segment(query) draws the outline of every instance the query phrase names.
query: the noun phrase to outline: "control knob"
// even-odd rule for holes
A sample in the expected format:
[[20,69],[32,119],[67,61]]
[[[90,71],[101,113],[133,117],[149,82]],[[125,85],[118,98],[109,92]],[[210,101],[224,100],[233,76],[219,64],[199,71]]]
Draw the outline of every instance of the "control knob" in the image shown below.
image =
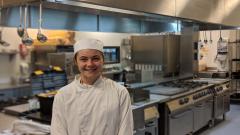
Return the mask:
[[180,99],[179,102],[180,105],[183,105],[185,103],[184,100],[185,99]]
[[184,103],[188,103],[189,102],[189,98],[184,98]]

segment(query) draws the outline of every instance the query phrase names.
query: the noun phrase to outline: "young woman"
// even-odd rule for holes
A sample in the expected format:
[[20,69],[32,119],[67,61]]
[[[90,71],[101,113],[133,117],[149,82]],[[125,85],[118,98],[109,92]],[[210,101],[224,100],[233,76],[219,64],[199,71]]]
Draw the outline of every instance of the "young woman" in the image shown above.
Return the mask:
[[131,103],[128,91],[124,86],[120,85],[113,81],[102,76],[102,71],[104,62],[103,49],[103,44],[101,41],[94,39],[82,39],[77,42],[74,46],[74,61],[77,65],[80,72],[80,74],[76,76],[74,81],[66,86],[60,89],[54,100],[52,117],[51,128],[51,135],[133,135],[133,121],[132,114]]

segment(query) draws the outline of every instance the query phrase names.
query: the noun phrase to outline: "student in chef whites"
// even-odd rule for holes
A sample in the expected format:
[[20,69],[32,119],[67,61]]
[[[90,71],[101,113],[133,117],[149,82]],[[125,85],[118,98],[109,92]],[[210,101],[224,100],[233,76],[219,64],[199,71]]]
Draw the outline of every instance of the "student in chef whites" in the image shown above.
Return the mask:
[[113,81],[102,76],[102,72],[104,60],[103,51],[103,44],[101,41],[94,39],[82,39],[75,43],[74,48],[74,61],[78,67],[80,74],[75,76],[75,80],[66,86],[60,89],[54,100],[51,127],[51,135],[133,135],[133,119],[132,114],[131,103],[128,91],[125,87]]

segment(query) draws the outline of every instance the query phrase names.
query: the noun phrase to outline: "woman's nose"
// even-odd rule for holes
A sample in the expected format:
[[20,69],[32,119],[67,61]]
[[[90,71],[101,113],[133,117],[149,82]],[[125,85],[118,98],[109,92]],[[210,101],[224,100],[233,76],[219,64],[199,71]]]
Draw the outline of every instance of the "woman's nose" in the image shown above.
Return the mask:
[[93,65],[93,61],[90,59],[89,59],[86,64],[88,65],[86,66],[90,66]]

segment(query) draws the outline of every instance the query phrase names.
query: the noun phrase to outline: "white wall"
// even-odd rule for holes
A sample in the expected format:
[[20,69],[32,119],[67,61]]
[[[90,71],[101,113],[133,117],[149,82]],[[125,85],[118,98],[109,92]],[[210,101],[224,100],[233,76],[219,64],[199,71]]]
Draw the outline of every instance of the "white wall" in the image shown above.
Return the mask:
[[[215,62],[215,58],[217,54],[217,44],[220,37],[220,31],[218,30],[213,30],[215,31],[211,31],[212,35],[212,40],[213,42],[211,43],[209,42],[210,38],[210,31],[206,31],[206,32],[208,43],[206,44],[202,41],[204,41],[204,36],[203,31],[200,31],[199,37],[199,41],[200,39],[204,45],[204,51],[202,52],[204,56],[202,60],[200,61],[200,65],[205,65],[207,67],[216,67],[219,65]],[[221,32],[222,38],[228,40],[230,36],[230,30],[222,30]]]
[[[1,68],[0,69],[0,83],[6,83],[10,82],[11,77],[16,76],[14,77],[18,77],[20,73],[19,68],[19,64],[22,62],[27,62],[29,61],[29,57],[25,59],[21,59],[19,53],[18,53],[12,57],[12,59],[11,60],[9,55],[0,55]],[[16,50],[19,51],[19,44],[21,44],[21,40],[19,36],[17,34],[17,29],[15,28],[4,27],[2,33],[2,39],[7,42],[10,43],[10,46],[6,47],[4,47],[0,45],[0,51]]]

